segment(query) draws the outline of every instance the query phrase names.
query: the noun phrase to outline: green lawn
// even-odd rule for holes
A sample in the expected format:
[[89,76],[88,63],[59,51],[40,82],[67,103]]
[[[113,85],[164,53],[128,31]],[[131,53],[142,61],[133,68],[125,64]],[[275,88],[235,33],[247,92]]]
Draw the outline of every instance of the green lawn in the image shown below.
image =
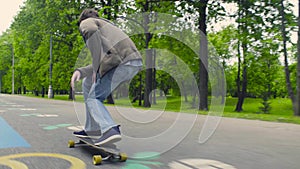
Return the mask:
[[258,113],[259,111],[259,107],[262,106],[261,101],[261,99],[246,98],[243,107],[243,112],[237,113],[239,112],[234,112],[235,106],[237,102],[237,98],[227,98],[223,116],[228,117],[242,118],[249,119],[254,119],[267,121],[284,122],[291,123],[300,124],[300,117],[295,117],[293,114],[291,100],[286,98],[279,98],[271,100],[270,99],[271,105],[271,109],[270,114],[266,114]]
[[[259,113],[259,109],[262,105],[261,103],[261,99],[246,98],[244,103],[242,112],[234,112],[237,101],[237,98],[226,98],[226,101],[223,114],[224,117],[228,117],[248,119],[268,121],[289,123],[300,124],[300,117],[293,116],[292,106],[290,99],[284,98],[279,98],[270,100],[271,104],[271,110],[269,114],[265,114]],[[182,100],[181,102],[180,97],[172,97],[170,96],[166,98],[157,98],[157,104],[153,104],[150,109],[158,110],[162,110],[176,112],[183,112],[190,113],[197,112],[200,114],[208,114],[204,111],[198,111],[192,108],[191,102],[192,98],[188,98],[189,102],[187,103]],[[132,106],[144,109],[148,109],[143,107],[138,106],[138,101],[135,103],[130,103],[129,98],[123,98],[121,99],[115,99],[115,104],[119,106]],[[68,95],[55,95],[55,99],[60,100],[68,100]],[[76,96],[76,101],[83,101],[83,96]],[[26,96],[32,96],[31,94]],[[47,96],[44,97],[47,98]]]

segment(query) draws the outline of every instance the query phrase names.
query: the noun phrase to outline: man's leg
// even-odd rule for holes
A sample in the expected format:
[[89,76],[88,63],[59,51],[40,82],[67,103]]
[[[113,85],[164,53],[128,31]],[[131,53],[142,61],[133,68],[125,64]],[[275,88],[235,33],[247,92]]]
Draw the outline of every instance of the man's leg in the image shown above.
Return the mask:
[[104,134],[111,129],[117,126],[113,120],[110,114],[102,102],[104,101],[109,94],[123,82],[130,80],[137,74],[140,69],[139,67],[128,66],[124,65],[120,65],[120,66],[110,71],[101,78],[97,77],[97,81],[92,87],[87,100],[87,105],[91,114],[93,119],[99,124],[101,128],[101,132]]
[[100,128],[97,122],[93,119],[91,114],[87,106],[87,99],[89,95],[92,85],[92,77],[87,77],[83,79],[83,83],[82,86],[84,98],[85,103],[86,115],[86,120],[84,130],[88,132],[93,131],[100,131]]
[[83,131],[74,132],[73,134],[79,137],[92,137],[99,138],[101,135],[100,128],[99,124],[95,121],[90,112],[87,106],[87,99],[89,95],[92,85],[92,78],[91,76],[83,79],[82,88],[85,103],[86,119],[84,129]]

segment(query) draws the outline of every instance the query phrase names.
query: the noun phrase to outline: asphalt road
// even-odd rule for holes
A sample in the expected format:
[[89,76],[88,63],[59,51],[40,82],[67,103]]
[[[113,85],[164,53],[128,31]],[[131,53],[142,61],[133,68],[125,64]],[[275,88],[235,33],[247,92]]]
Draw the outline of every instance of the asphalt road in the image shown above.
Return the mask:
[[[126,163],[114,162],[105,162],[95,167],[92,162],[92,156],[99,152],[87,147],[68,148],[68,140],[77,140],[72,134],[73,130],[83,125],[84,117],[82,105],[68,101],[58,101],[46,99],[40,99],[8,95],[0,95],[0,169],[69,169],[91,169],[95,168],[112,169],[147,169],[151,168],[190,169],[200,168],[207,169],[300,169],[300,125],[226,118],[222,118],[215,131],[213,124],[206,129],[214,132],[206,142],[199,143],[199,136],[204,127],[206,116],[196,116],[192,114],[165,112],[150,110],[137,110],[130,108],[108,107],[116,122],[122,125],[123,140],[116,145],[123,151],[127,153],[129,157]],[[210,120],[213,122],[219,118]]]

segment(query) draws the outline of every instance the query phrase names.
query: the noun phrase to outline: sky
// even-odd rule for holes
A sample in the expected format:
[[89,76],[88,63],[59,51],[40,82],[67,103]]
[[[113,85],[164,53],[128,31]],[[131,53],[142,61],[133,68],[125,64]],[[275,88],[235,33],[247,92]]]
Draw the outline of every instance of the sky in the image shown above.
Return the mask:
[[[0,17],[1,15],[0,22],[0,34],[1,36],[2,32],[6,31],[10,26],[13,21],[14,15],[15,17],[20,9],[20,6],[22,6],[25,0],[0,0],[0,5],[1,3],[0,10]],[[298,11],[298,0],[288,0],[291,2],[295,5],[294,10],[296,15],[298,14],[297,9]],[[226,20],[225,23],[227,22]]]
[[23,1],[25,0],[0,0],[0,5],[1,3],[0,10],[0,17],[1,15],[0,22],[0,35],[4,32],[9,28],[13,20],[14,16],[16,16],[19,10],[20,10],[20,6],[23,5]]

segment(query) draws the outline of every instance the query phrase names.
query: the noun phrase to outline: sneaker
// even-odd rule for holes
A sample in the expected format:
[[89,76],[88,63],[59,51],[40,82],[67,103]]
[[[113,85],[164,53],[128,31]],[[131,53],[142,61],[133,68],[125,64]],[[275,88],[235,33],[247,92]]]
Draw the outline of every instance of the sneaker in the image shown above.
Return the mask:
[[119,128],[119,126],[115,126],[117,127],[114,127],[110,129],[101,136],[95,143],[96,146],[97,144],[97,146],[109,143],[111,144],[112,143],[117,142],[121,140],[121,136]]
[[77,131],[73,132],[74,135],[81,138],[94,138],[99,139],[97,138],[101,137],[101,132],[97,131],[90,132],[86,132],[83,130],[81,131]]

